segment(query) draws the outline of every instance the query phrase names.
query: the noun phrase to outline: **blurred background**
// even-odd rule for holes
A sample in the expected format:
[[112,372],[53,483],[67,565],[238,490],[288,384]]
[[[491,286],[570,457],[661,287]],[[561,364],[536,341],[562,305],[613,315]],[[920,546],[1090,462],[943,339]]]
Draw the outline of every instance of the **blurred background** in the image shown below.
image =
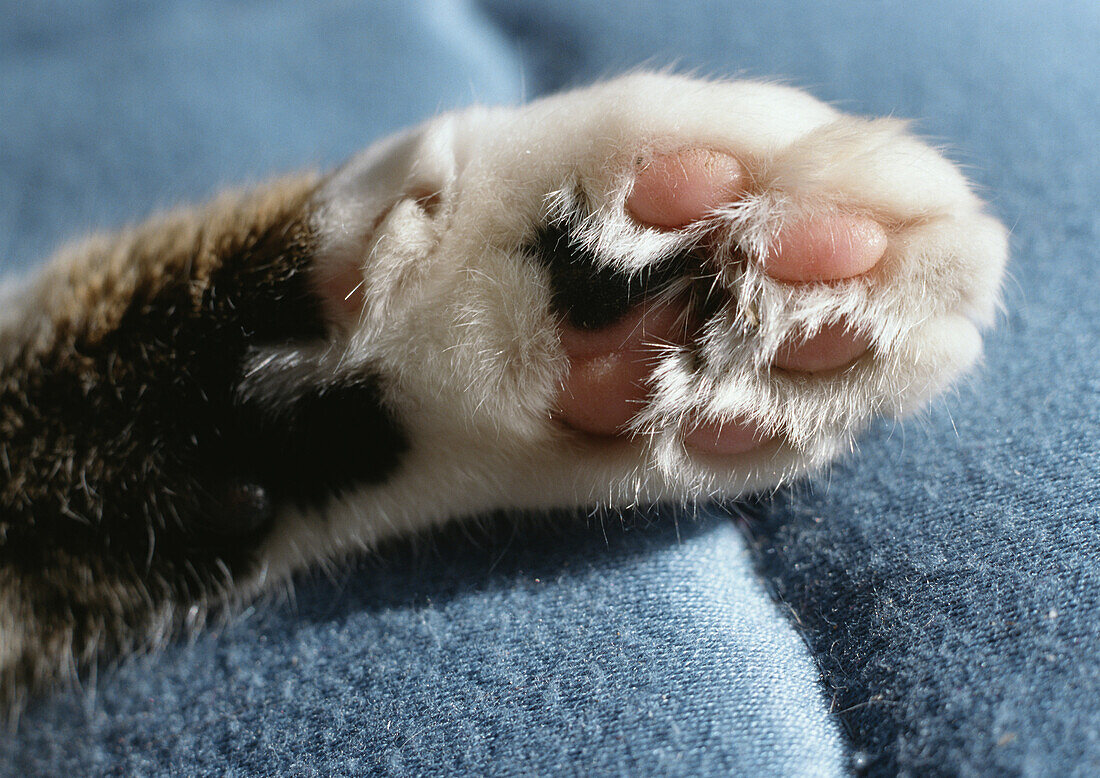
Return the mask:
[[[35,260],[65,237],[140,216],[156,207],[206,195],[217,188],[304,166],[330,166],[379,136],[453,107],[475,102],[511,103],[641,66],[668,67],[709,76],[744,76],[784,80],[853,112],[917,118],[920,131],[949,145],[995,196],[1004,193],[1006,127],[991,116],[1014,115],[1013,142],[1031,146],[1021,132],[1041,135],[1064,107],[1089,96],[1081,61],[1058,54],[1076,37],[1083,45],[1097,14],[1076,12],[1085,4],[1003,2],[985,13],[969,2],[868,0],[840,3],[769,2],[766,13],[752,3],[702,2],[434,0],[415,2],[143,2],[44,0],[33,3],[5,0],[0,6],[0,257],[6,267]],[[966,61],[966,79],[957,74],[960,58]],[[1022,204],[1007,203],[1013,217]]]

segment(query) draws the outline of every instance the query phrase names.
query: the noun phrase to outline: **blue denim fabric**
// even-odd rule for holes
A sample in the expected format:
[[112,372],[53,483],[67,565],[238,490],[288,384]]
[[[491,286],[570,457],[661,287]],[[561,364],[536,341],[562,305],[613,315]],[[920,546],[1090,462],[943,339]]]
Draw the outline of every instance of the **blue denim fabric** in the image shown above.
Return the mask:
[[303,5],[285,0],[269,3],[164,1],[140,3],[111,0],[0,0],[0,267],[1,271],[43,258],[63,239],[132,221],[156,209],[208,196],[224,187],[267,178],[276,172],[335,165],[373,140],[449,108],[474,102],[518,102],[523,94],[522,70],[499,30],[458,3],[342,3]]
[[[1099,9],[1092,3],[875,2],[665,3],[630,0],[485,2],[329,7],[181,4],[95,6],[96,23],[70,5],[3,4],[0,47],[0,263],[31,261],[61,237],[277,168],[334,161],[376,135],[470,96],[506,101],[646,63],[714,73],[786,78],[851,111],[916,117],[918,130],[946,143],[1015,231],[1007,312],[991,340],[982,374],[917,421],[875,427],[854,456],[824,479],[755,505],[752,545],[759,570],[809,644],[858,767],[873,774],[1095,774],[1100,768],[1100,316]],[[428,770],[661,773],[795,770],[816,749],[821,772],[836,771],[838,753],[803,649],[770,607],[729,525],[711,517],[698,526],[681,522],[682,544],[669,527],[555,538],[534,531],[479,556],[477,544],[456,540],[419,563],[398,550],[385,565],[303,585],[297,611],[265,607],[223,634],[125,668],[90,703],[66,696],[40,704],[5,745],[8,771],[278,773]]]
[[823,776],[843,774],[844,752],[823,704],[817,673],[804,647],[757,580],[743,538],[727,517],[676,525],[672,522],[601,525],[562,516],[517,531],[510,516],[488,533],[464,529],[427,539],[418,549],[392,548],[349,571],[299,584],[291,605],[258,607],[224,632],[129,665],[98,684],[93,701],[70,694],[30,710],[7,768],[12,774],[133,775],[542,775]]

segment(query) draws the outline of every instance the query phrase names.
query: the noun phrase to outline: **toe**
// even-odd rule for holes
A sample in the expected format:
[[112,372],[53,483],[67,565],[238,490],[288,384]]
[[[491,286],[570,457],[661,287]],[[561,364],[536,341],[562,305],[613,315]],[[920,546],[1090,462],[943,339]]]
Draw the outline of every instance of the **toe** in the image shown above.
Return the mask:
[[634,359],[632,355],[614,352],[572,364],[558,401],[560,419],[571,428],[594,435],[610,436],[622,433],[632,418],[640,409],[648,392],[644,382],[652,368],[643,360]]
[[627,209],[634,218],[643,223],[664,228],[677,228],[698,220],[715,208],[727,202],[743,190],[747,178],[744,169],[738,161],[729,155],[704,149],[688,149],[670,155],[659,157],[644,168],[638,175],[626,204]]
[[808,339],[788,343],[780,347],[773,364],[777,367],[789,370],[808,372],[817,372],[835,369],[850,363],[867,351],[870,343],[869,339],[861,333],[851,330],[846,322],[841,321],[823,326],[818,332]]
[[741,419],[731,420],[709,420],[700,423],[685,435],[684,442],[688,448],[701,453],[727,455],[746,453],[764,444],[768,439],[753,422]]
[[652,308],[639,307],[614,325],[594,331],[582,330],[563,323],[560,334],[562,345],[570,361],[569,370],[558,398],[558,418],[571,428],[596,435],[613,435],[623,433],[630,420],[637,414],[649,392],[647,382],[660,351],[656,344],[673,342],[679,330],[681,308],[670,304]]
[[814,282],[839,280],[856,276],[868,271],[882,259],[887,247],[887,236],[882,226],[869,217],[849,214],[832,214],[810,219],[793,226],[782,233],[766,259],[765,270],[771,277],[788,282]]

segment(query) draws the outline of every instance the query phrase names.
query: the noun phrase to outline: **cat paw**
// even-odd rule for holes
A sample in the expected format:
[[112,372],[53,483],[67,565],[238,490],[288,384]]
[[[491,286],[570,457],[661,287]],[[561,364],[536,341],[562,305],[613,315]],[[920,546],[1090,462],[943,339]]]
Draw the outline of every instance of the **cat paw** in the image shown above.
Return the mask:
[[0,717],[31,688],[69,675],[100,657],[158,645],[173,629],[196,629],[208,613],[247,599],[298,570],[396,534],[487,511],[632,505],[742,495],[806,474],[834,459],[876,415],[901,415],[926,403],[974,363],[997,303],[1007,237],[953,165],[894,120],[849,118],[795,89],[749,82],[722,83],[640,74],[513,108],[476,108],[445,116],[378,144],[322,180],[297,177],[151,218],[144,224],[66,248],[24,287],[5,293],[0,326],[0,549],[0,624],[12,637],[0,646]]
[[446,116],[373,148],[335,175],[322,190],[315,220],[320,245],[313,276],[340,342],[326,368],[332,377],[367,369],[382,378],[383,395],[411,442],[393,479],[355,495],[358,517],[378,511],[399,527],[487,509],[632,503],[734,495],[774,485],[822,466],[852,446],[854,437],[876,414],[900,415],[920,407],[973,364],[980,354],[980,331],[995,313],[1007,237],[950,161],[909,134],[900,120],[847,117],[796,89],[749,82],[715,83],[644,73],[511,109],[480,108]]

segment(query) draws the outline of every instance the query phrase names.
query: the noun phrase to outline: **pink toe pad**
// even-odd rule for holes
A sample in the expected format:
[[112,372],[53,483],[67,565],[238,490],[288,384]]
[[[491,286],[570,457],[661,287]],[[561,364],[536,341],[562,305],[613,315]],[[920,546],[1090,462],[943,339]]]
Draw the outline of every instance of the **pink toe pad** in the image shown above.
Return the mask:
[[865,215],[833,214],[815,218],[794,226],[782,233],[765,262],[766,273],[779,280],[795,283],[839,280],[860,275],[875,266],[883,256],[887,247],[887,235],[880,224]]
[[689,149],[658,158],[644,168],[638,175],[626,204],[627,209],[634,218],[643,223],[664,228],[677,228],[698,220],[715,208],[729,201],[744,188],[745,172],[739,161],[728,155],[704,149]]
[[749,421],[737,419],[726,421],[706,421],[701,423],[685,435],[684,442],[687,447],[702,453],[729,455],[745,453],[762,445],[767,440],[757,426]]
[[870,344],[869,339],[861,333],[853,332],[844,321],[823,326],[814,336],[802,342],[787,344],[781,347],[775,357],[774,365],[780,368],[804,372],[815,372],[835,369],[848,364],[866,352]]

